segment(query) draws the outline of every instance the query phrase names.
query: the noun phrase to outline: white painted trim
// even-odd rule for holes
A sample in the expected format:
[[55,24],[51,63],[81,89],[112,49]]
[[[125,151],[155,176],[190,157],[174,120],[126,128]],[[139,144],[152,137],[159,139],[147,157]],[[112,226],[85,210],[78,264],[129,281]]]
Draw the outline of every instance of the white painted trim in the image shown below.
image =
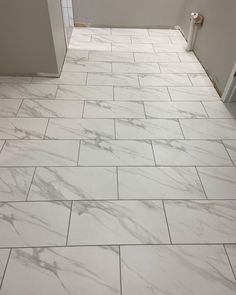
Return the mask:
[[235,75],[236,71],[236,61],[234,65],[234,66],[227,83],[222,97],[222,101],[226,102],[230,102],[233,101],[233,97],[235,96],[236,90],[236,79]]

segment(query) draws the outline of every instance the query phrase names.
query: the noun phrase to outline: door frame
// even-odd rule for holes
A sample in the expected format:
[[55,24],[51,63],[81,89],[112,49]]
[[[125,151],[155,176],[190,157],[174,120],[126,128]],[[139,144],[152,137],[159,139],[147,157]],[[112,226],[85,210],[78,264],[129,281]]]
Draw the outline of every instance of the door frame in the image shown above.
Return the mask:
[[233,100],[236,96],[236,61],[234,65],[234,66],[227,83],[223,94],[222,97],[222,101],[225,102],[232,102]]

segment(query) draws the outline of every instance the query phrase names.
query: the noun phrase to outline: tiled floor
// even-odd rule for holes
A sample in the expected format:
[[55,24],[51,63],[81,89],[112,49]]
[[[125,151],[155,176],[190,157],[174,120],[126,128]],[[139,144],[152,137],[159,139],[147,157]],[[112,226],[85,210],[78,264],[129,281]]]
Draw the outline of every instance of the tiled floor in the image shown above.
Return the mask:
[[236,291],[236,104],[223,104],[194,54],[185,52],[185,41],[178,30],[155,30],[135,29],[84,28],[74,29],[61,78],[0,77],[0,295],[113,295],[234,295]]

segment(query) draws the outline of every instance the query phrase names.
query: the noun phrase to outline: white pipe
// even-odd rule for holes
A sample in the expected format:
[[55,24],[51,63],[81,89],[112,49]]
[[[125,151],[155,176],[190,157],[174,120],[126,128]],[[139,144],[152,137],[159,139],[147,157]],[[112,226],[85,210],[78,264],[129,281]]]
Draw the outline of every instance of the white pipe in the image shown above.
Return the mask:
[[186,47],[186,51],[192,51],[193,49],[194,41],[196,34],[195,35],[196,25],[195,21],[199,16],[199,14],[197,13],[191,13],[190,24],[190,26],[188,36],[188,42]]

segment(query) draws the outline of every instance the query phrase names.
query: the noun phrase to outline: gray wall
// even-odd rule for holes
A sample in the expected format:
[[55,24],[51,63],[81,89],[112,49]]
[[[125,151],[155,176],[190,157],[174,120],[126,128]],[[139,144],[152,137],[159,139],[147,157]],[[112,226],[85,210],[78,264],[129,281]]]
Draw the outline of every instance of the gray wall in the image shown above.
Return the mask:
[[199,29],[194,51],[201,62],[213,80],[220,93],[223,93],[226,84],[236,59],[236,36],[235,38],[236,19],[235,15],[236,9],[236,0],[186,0],[185,3],[183,15],[180,19],[180,26],[184,33],[187,35],[189,24],[189,16],[192,11],[198,12],[204,15],[205,19],[203,27]]
[[[1,0],[0,5],[0,38],[1,42],[0,51],[0,75],[36,75],[39,73],[56,76],[59,74],[66,50],[65,38],[62,32],[63,26],[62,21],[61,10],[53,12],[52,8],[58,4],[61,0],[22,0],[18,1],[12,0]],[[48,1],[52,2],[48,6]]]
[[77,22],[84,23],[93,26],[129,27],[172,27],[179,24],[179,19],[182,12],[184,0],[73,0],[74,21]]

